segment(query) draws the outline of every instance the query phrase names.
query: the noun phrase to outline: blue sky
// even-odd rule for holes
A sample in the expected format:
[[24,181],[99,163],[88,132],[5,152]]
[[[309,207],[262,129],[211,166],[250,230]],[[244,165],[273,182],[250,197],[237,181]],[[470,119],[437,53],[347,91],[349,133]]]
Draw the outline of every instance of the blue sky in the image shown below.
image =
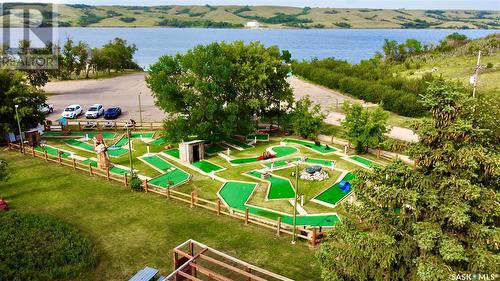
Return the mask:
[[[306,6],[313,7],[350,8],[378,8],[397,9],[401,8],[412,9],[465,9],[488,10],[500,10],[500,0],[242,0],[238,1],[224,0],[146,0],[139,1],[135,0],[54,0],[50,1],[42,0],[12,0],[8,2],[41,2],[64,3],[80,3],[92,5],[170,5],[174,4],[197,5],[203,5],[207,4],[216,5],[264,5],[295,6],[302,7]],[[0,0],[1,3],[6,1]]]

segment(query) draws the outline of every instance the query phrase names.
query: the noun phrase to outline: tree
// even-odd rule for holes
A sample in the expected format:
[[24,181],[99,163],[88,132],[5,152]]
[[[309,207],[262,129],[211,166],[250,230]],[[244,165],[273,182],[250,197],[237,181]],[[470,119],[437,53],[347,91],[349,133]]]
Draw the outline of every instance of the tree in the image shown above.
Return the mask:
[[500,157],[498,146],[490,146],[489,136],[474,126],[474,121],[469,113],[473,104],[461,86],[439,78],[432,82],[423,98],[423,103],[430,108],[432,120],[418,122],[413,128],[419,136],[420,141],[410,147],[410,155],[416,164],[414,170],[398,160],[385,167],[375,167],[373,171],[358,171],[358,180],[353,182],[357,200],[354,204],[347,204],[346,210],[358,219],[359,225],[355,225],[350,219],[346,219],[331,232],[329,241],[323,244],[317,255],[323,268],[323,277],[328,280],[449,280],[461,274],[471,274],[475,273],[490,274],[496,273],[500,267],[498,222],[500,206],[498,190],[500,183]]
[[0,159],[0,182],[6,182],[9,178],[8,165],[6,161],[2,159]]
[[22,72],[7,70],[0,70],[0,135],[13,130],[17,130],[17,123],[15,111],[15,104],[19,105],[18,112],[22,129],[25,129],[30,126],[33,126],[44,121],[45,115],[38,111],[39,106],[46,102],[46,96],[44,92],[30,85],[26,79]]
[[321,108],[319,104],[313,104],[309,97],[310,96],[305,96],[296,102],[294,109],[292,113],[292,125],[295,133],[299,135],[304,138],[308,138],[315,139],[321,130],[324,126],[324,119],[327,117],[321,112]]
[[104,55],[108,60],[108,70],[113,69],[117,71],[122,71],[126,69],[135,69],[139,68],[136,63],[133,62],[133,56],[137,49],[135,44],[128,45],[126,40],[119,38],[115,38],[114,40],[109,42],[103,46],[102,50]]
[[346,132],[346,137],[350,143],[354,144],[358,153],[365,153],[369,147],[375,147],[384,141],[387,130],[387,120],[389,116],[381,107],[377,107],[375,110],[365,109],[358,103],[351,105],[347,102],[343,104],[343,110],[346,114],[345,120],[341,123]]
[[242,41],[232,43],[214,43],[204,46],[200,45],[190,50],[184,55],[179,54],[175,56],[162,56],[159,61],[151,66],[146,81],[156,100],[156,104],[168,114],[165,124],[167,137],[174,141],[179,141],[193,135],[199,138],[216,142],[235,134],[246,134],[252,132],[255,128],[253,118],[261,116],[283,104],[293,104],[293,95],[290,87],[286,80],[289,67],[283,64],[278,47],[265,48],[261,43],[256,42],[245,45]]
[[384,41],[383,50],[385,58],[388,61],[398,61],[399,59],[399,48],[398,44],[395,40],[391,40],[385,39]]

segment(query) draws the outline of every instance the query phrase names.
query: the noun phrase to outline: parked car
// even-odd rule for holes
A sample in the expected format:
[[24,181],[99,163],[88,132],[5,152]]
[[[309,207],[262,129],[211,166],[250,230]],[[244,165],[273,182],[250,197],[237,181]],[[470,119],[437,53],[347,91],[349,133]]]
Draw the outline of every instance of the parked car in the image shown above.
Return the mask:
[[67,107],[62,114],[62,117],[73,119],[73,118],[77,118],[78,116],[82,114],[83,110],[84,109],[80,106],[82,105],[74,104]]
[[104,118],[107,119],[115,119],[120,116],[122,112],[121,109],[122,108],[116,107],[110,107],[112,108],[108,108],[104,113]]
[[54,109],[52,104],[44,104],[46,103],[42,104],[38,107],[38,111],[45,114],[53,113]]
[[89,119],[94,118],[99,118],[103,113],[104,115],[104,109],[103,105],[99,104],[94,104],[86,111],[85,116],[85,117]]

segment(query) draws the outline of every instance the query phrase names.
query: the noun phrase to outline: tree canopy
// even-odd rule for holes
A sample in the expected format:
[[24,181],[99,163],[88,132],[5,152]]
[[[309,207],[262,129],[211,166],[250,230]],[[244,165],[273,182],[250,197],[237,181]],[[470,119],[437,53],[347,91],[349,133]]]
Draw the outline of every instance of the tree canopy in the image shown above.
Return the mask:
[[475,127],[473,117],[468,113],[475,104],[460,86],[440,78],[432,82],[422,100],[431,110],[432,120],[422,121],[413,127],[421,140],[410,148],[411,156],[416,162],[414,170],[398,160],[385,167],[375,167],[373,171],[358,171],[358,180],[354,182],[356,202],[346,206],[347,210],[357,218],[357,224],[348,218],[330,233],[331,240],[323,244],[318,254],[323,270],[323,277],[327,280],[450,280],[454,275],[466,273],[495,274],[500,267],[498,222],[500,206],[498,191],[500,184],[500,157],[498,146],[492,146],[488,139],[490,135]]
[[246,45],[241,41],[231,43],[212,43],[208,45],[201,45],[189,50],[186,54],[168,55],[163,56],[154,64],[150,68],[146,81],[156,100],[156,104],[168,114],[165,123],[167,137],[173,141],[179,141],[195,135],[199,138],[211,141],[218,141],[235,134],[246,134],[252,132],[255,128],[254,118],[280,112],[274,109],[290,106],[293,102],[293,96],[292,91],[286,79],[290,67],[285,64],[278,48],[274,47],[265,48],[261,43],[256,42]]
[[377,147],[385,138],[385,134],[387,131],[387,120],[389,115],[378,106],[375,110],[365,109],[361,105],[356,103],[352,105],[348,103],[343,103],[343,110],[346,114],[346,119],[341,123],[345,130],[346,138],[355,146],[358,153],[365,153],[369,147]]
[[319,104],[313,104],[309,97],[310,96],[305,96],[296,102],[292,114],[292,125],[295,133],[305,138],[310,138],[315,139],[324,125],[324,120],[326,116],[321,112],[321,108]]
[[44,92],[30,85],[27,81],[24,74],[18,71],[4,70],[0,70],[0,132],[3,133],[17,129],[17,121],[15,111],[15,104],[19,105],[18,112],[22,130],[26,129],[30,125],[35,125],[44,121],[45,115],[38,110],[39,106],[46,102],[46,96]]

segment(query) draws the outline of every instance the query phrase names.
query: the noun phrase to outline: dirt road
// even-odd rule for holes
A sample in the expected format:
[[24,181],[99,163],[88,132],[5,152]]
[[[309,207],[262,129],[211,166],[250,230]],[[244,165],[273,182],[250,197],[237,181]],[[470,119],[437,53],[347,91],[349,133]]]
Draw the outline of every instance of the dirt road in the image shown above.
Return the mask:
[[[54,120],[58,119],[65,107],[71,104],[79,104],[83,106],[85,111],[93,104],[98,103],[103,104],[105,108],[112,106],[118,106],[122,108],[123,113],[120,119],[126,120],[131,119],[139,120],[139,109],[138,94],[141,93],[142,115],[143,121],[162,121],[165,115],[164,112],[154,105],[154,99],[144,80],[145,73],[136,73],[113,78],[93,80],[65,81],[48,83],[45,87],[45,91],[51,94],[49,97],[49,103],[54,104],[55,112],[49,116],[49,119]],[[297,99],[308,94],[314,102],[319,103],[328,114],[326,122],[335,125],[339,125],[341,120],[345,117],[342,113],[334,112],[335,107],[341,106],[344,101],[358,102],[368,107],[374,105],[342,94],[333,90],[304,81],[292,76],[288,81],[294,90],[294,94]],[[393,127],[388,135],[393,138],[411,141],[415,141],[419,139],[411,130],[399,127]]]

